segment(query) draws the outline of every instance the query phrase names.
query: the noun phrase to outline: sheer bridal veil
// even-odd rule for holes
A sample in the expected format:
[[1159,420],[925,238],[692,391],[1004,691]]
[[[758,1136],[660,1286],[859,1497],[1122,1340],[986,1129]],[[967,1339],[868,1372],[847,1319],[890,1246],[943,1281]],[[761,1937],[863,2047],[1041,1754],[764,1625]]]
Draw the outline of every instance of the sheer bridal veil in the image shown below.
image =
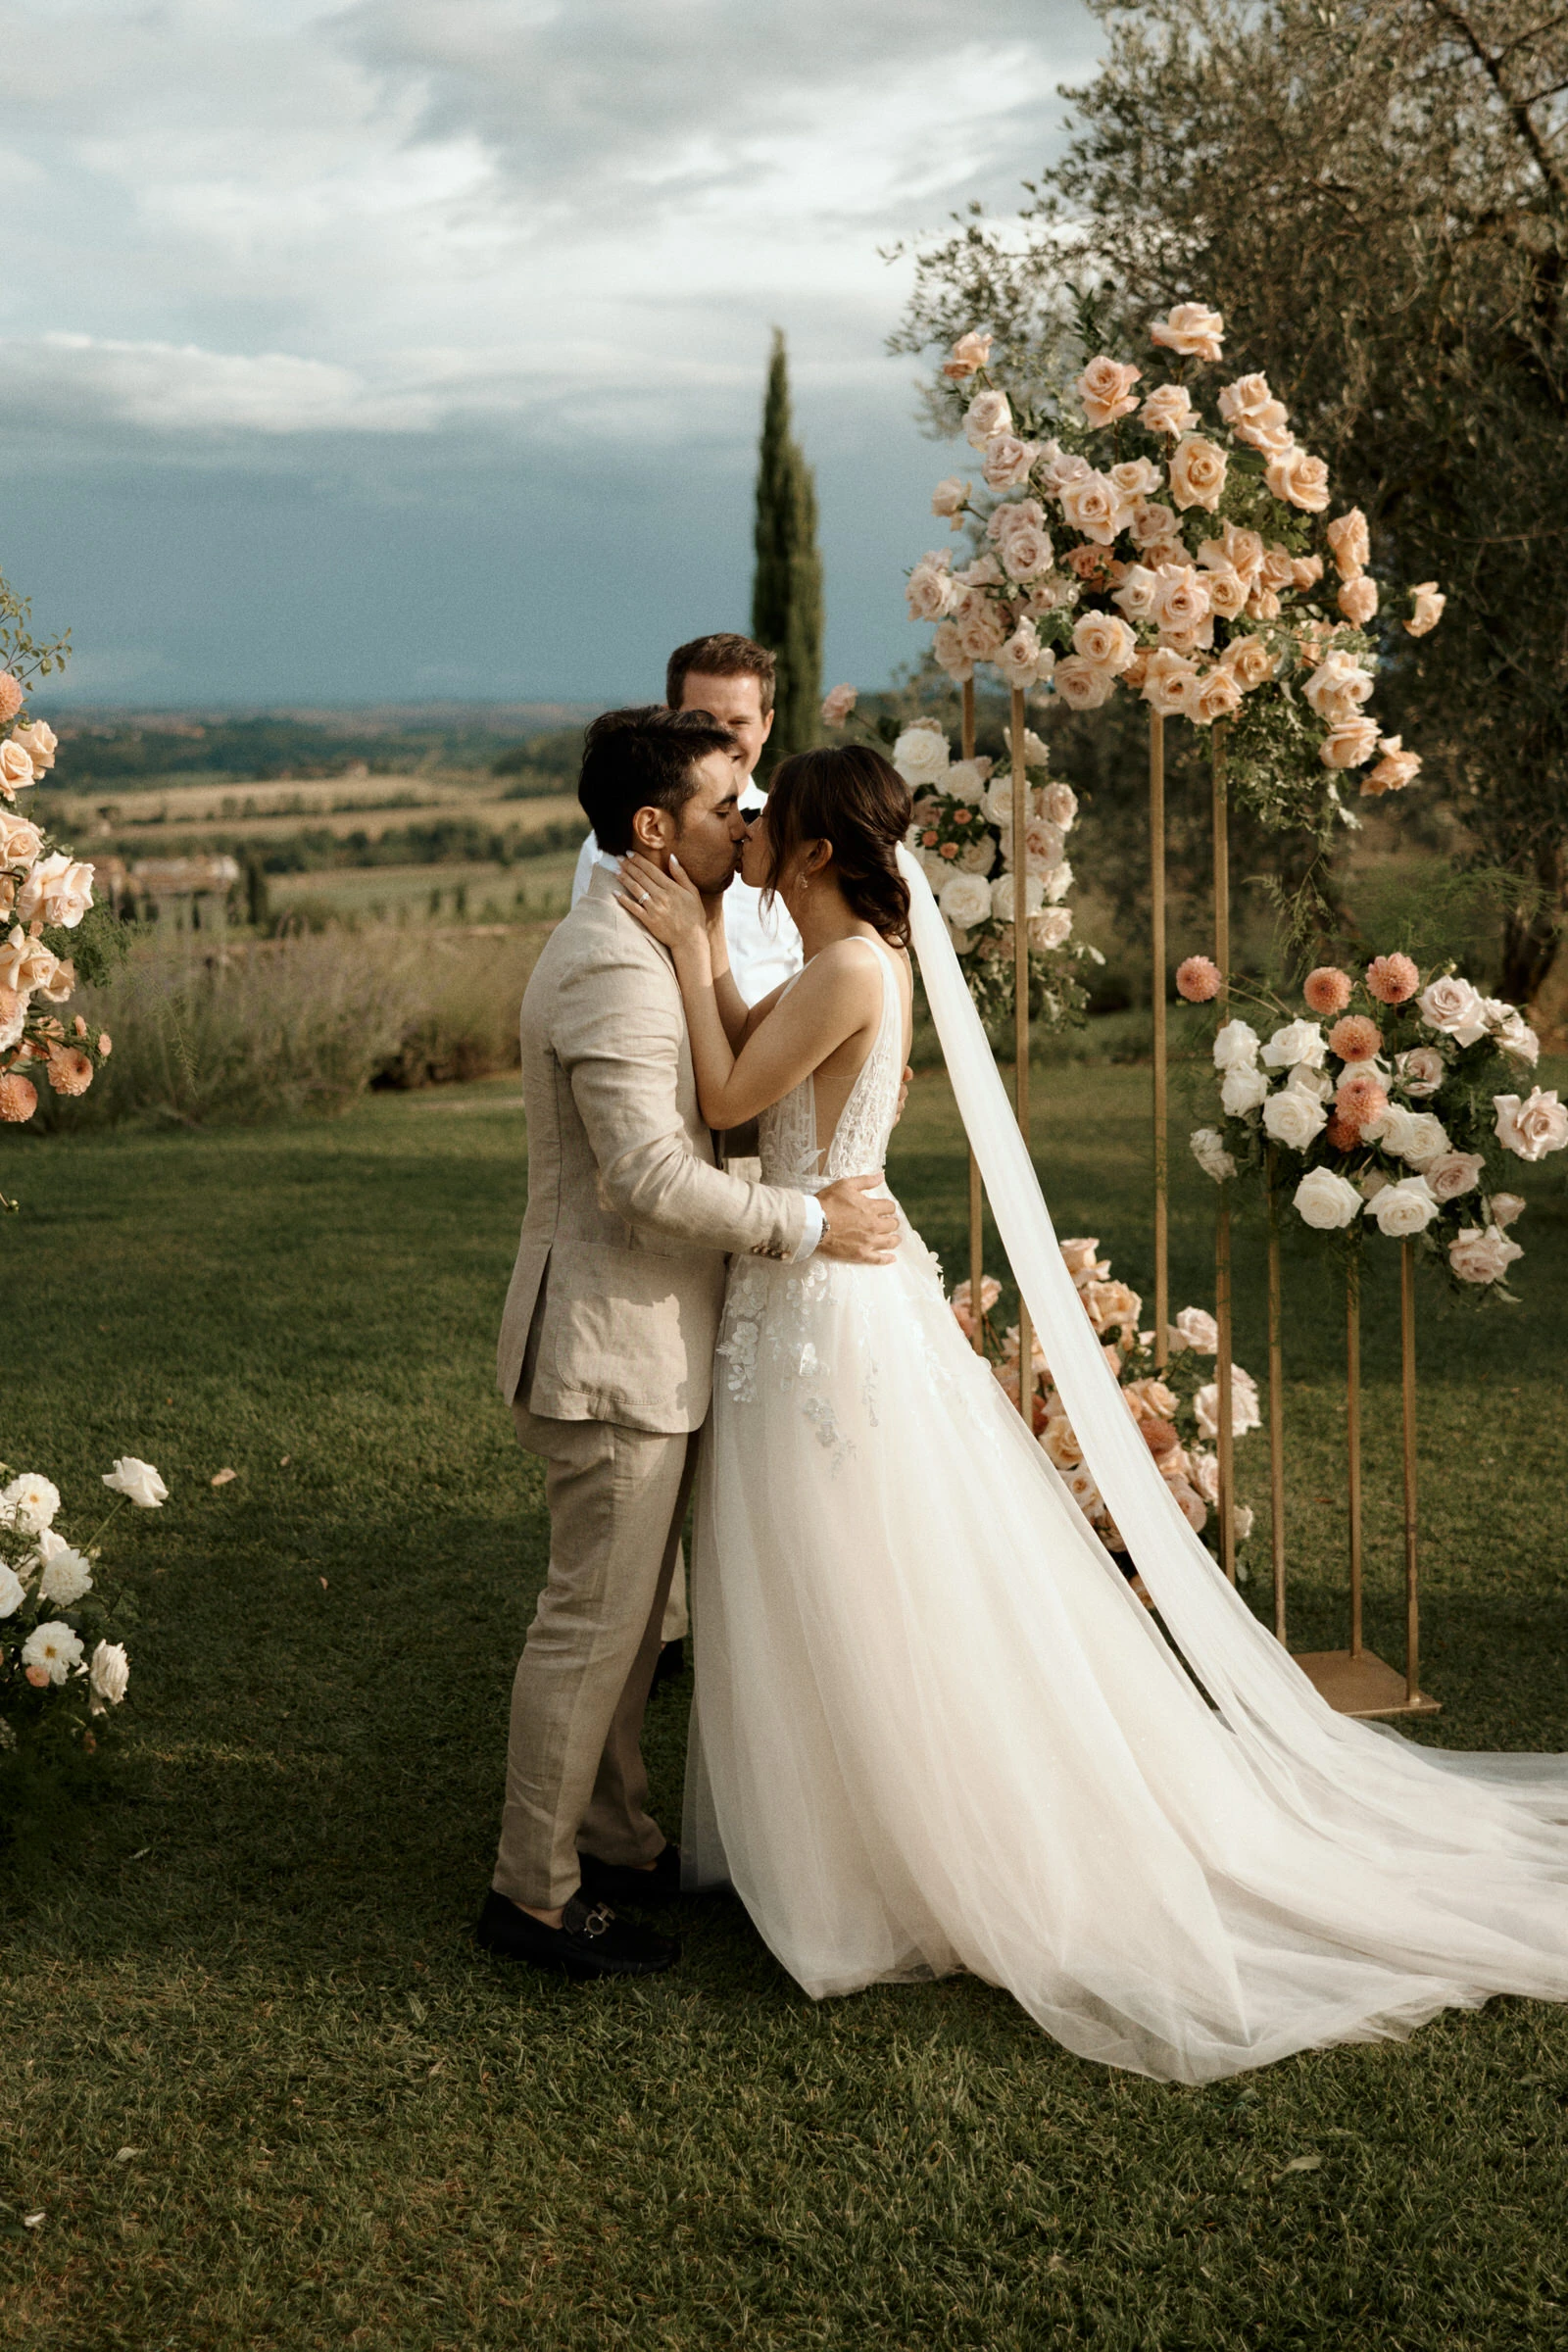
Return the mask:
[[[1173,1643],[1258,1778],[1291,1812],[1369,1854],[1392,1840],[1407,1868],[1419,1844],[1447,1853],[1496,1841],[1544,1860],[1544,1824],[1568,1816],[1568,1758],[1443,1753],[1336,1714],[1226,1579],[1172,1498],[1125,1404],[1059,1251],[1050,1213],[936,901],[918,861],[901,847],[898,864],[910,892],[913,949],[958,1107],[978,1162],[1001,1237],[1083,1455]],[[1568,1877],[1568,1854],[1552,1836],[1551,1858]]]

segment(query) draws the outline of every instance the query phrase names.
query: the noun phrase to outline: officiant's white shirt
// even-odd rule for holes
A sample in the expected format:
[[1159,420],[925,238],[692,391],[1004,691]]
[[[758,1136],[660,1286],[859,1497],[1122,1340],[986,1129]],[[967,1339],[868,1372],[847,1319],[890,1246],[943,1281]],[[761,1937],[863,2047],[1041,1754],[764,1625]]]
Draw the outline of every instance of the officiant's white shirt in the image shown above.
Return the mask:
[[[803,967],[804,954],[799,932],[780,900],[764,907],[760,891],[736,878],[723,898],[725,929],[735,986],[748,1004],[755,1004]],[[571,903],[574,906],[586,890],[598,849],[596,838],[591,833],[582,846],[573,879]],[[750,817],[767,806],[765,796],[749,777],[738,801],[742,812]]]

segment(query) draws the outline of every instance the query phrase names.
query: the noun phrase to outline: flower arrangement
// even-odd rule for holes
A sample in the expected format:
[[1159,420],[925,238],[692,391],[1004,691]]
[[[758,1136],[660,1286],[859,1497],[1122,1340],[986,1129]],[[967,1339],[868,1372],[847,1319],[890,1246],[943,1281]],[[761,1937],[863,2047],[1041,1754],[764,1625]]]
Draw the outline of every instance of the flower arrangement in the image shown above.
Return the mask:
[[[1154,711],[1206,727],[1228,721],[1232,791],[1272,826],[1357,821],[1341,800],[1340,777],[1360,770],[1363,797],[1406,789],[1422,763],[1369,714],[1381,612],[1365,515],[1357,508],[1323,522],[1331,498],[1325,464],[1296,443],[1286,409],[1261,373],[1243,374],[1217,390],[1217,418],[1202,416],[1184,378],[1222,360],[1223,317],[1200,302],[1186,302],[1151,325],[1151,341],[1171,365],[1162,381],[1147,382],[1145,368],[1103,353],[1092,357],[1066,394],[1026,394],[993,379],[990,335],[974,330],[959,337],[943,368],[957,423],[979,459],[983,489],[956,473],[937,487],[932,513],[977,537],[972,561],[956,569],[950,550],[928,552],[907,575],[909,617],[934,626],[934,659],[958,682],[988,664],[1009,688],[1047,690],[1072,710],[1101,708],[1117,692],[1140,694]],[[1419,637],[1437,625],[1446,600],[1431,581],[1415,589],[1404,630]]]
[[[1154,1332],[1138,1328],[1143,1299],[1124,1283],[1111,1279],[1110,1260],[1099,1257],[1100,1241],[1088,1237],[1061,1240],[1060,1251],[1130,1412],[1172,1494],[1194,1530],[1218,1550],[1218,1383],[1207,1360],[1218,1352],[1216,1320],[1203,1309],[1188,1306],[1177,1315],[1167,1334],[1167,1364],[1159,1369],[1154,1361]],[[1038,1441],[1107,1550],[1122,1553],[1126,1546],[1095,1486],[1036,1338],[1033,1424]],[[980,1326],[993,1371],[1016,1409],[1020,1391],[1018,1330],[1010,1326],[997,1342],[989,1320],[1002,1289],[993,1277],[983,1280]],[[1232,1363],[1232,1434],[1239,1439],[1262,1425],[1256,1387],[1250,1373]],[[972,1344],[977,1328],[970,1283],[961,1282],[949,1300],[959,1327]],[[1236,1543],[1250,1537],[1253,1513],[1245,1505],[1233,1505]]]
[[122,1701],[130,1668],[123,1642],[109,1638],[130,1622],[134,1613],[124,1593],[110,1604],[99,1588],[100,1537],[126,1501],[143,1509],[160,1508],[169,1491],[153,1466],[131,1456],[119,1459],[102,1481],[118,1497],[96,1534],[78,1548],[69,1544],[56,1526],[61,1497],[53,1483],[36,1472],[19,1474],[0,1491],[0,1750],[15,1749],[23,1736],[62,1731],[94,1746],[90,1721]]
[[47,722],[28,719],[25,681],[49,674],[64,663],[64,642],[39,646],[28,634],[26,607],[0,580],[0,726],[11,730],[0,741],[0,1122],[24,1123],[36,1112],[38,1075],[61,1097],[84,1094],[113,1046],[109,1033],[92,1028],[82,1013],[62,1014],[80,981],[106,979],[120,944],[118,930],[102,913],[81,930],[93,905],[93,867],[54,845],[44,828],[20,810],[18,795],[41,783],[54,765],[59,743]]
[[[1299,1218],[1325,1234],[1357,1232],[1369,1219],[1387,1239],[1409,1241],[1463,1293],[1512,1299],[1507,1271],[1524,1252],[1507,1231],[1526,1207],[1522,1197],[1504,1188],[1508,1156],[1531,1163],[1568,1146],[1568,1109],[1553,1091],[1519,1092],[1539,1056],[1539,1040],[1516,1005],[1484,996],[1450,966],[1426,980],[1408,956],[1375,956],[1358,980],[1338,966],[1319,966],[1302,983],[1303,1011],[1262,997],[1256,1004],[1281,1018],[1265,1042],[1245,1019],[1228,1019],[1212,1045],[1222,1123],[1195,1131],[1190,1144],[1199,1163],[1217,1181],[1267,1168],[1270,1152]],[[1218,973],[1200,956],[1180,966],[1177,987],[1193,1003],[1217,994]]]

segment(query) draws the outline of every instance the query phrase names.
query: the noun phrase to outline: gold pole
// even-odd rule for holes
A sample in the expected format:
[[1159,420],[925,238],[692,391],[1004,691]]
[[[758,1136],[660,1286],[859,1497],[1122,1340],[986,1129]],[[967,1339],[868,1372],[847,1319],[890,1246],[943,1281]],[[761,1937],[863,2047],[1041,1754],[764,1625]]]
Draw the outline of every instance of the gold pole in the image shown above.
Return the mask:
[[1271,1549],[1275,1636],[1282,1645],[1286,1642],[1286,1582],[1282,1324],[1283,1318],[1279,1209],[1275,1149],[1270,1145],[1267,1154],[1268,1243],[1267,1250],[1268,1310],[1268,1396],[1271,1500]]
[[[969,1272],[971,1303],[975,1324],[973,1345],[977,1353],[985,1353],[984,1320],[982,1304],[984,1274],[983,1217],[983,1192],[978,1164],[971,1146],[968,1154]],[[972,760],[975,752],[975,693],[972,676],[961,685],[961,757],[966,760]]]
[[1153,1081],[1152,1145],[1154,1190],[1154,1352],[1156,1369],[1162,1370],[1168,1361],[1169,1297],[1168,1274],[1168,1158],[1164,755],[1162,714],[1150,710],[1150,833],[1152,918],[1151,940]]
[[[1026,722],[1024,692],[1015,686],[1010,695],[1011,784],[1014,911],[1015,1069],[1016,1115],[1028,1151],[1030,1138],[1029,1092],[1029,935],[1024,904],[1027,873],[1026,833],[1029,809],[1024,746]],[[1033,1376],[1033,1340],[1028,1308],[1020,1291],[1018,1305],[1020,1410],[1027,1426],[1032,1427]]]
[[1415,1244],[1407,1239],[1401,1246],[1400,1292],[1406,1641],[1405,1695],[1407,1703],[1414,1704],[1419,1697],[1419,1620],[1417,1587],[1416,1388],[1415,1334]]
[[[1217,1451],[1221,1563],[1229,1582],[1236,1584],[1234,1506],[1234,1447],[1231,1364],[1232,1347],[1231,1224],[1228,1183],[1222,1183],[1216,1226],[1215,1263],[1218,1414]],[[1222,723],[1215,722],[1211,734],[1212,821],[1215,908],[1215,961],[1220,974],[1218,1005],[1222,1020],[1227,1017],[1230,953],[1227,786]]]
[[1352,1243],[1347,1262],[1347,1453],[1350,1597],[1350,1659],[1357,1660],[1362,1652],[1362,1500],[1360,1407],[1360,1252],[1358,1236]]

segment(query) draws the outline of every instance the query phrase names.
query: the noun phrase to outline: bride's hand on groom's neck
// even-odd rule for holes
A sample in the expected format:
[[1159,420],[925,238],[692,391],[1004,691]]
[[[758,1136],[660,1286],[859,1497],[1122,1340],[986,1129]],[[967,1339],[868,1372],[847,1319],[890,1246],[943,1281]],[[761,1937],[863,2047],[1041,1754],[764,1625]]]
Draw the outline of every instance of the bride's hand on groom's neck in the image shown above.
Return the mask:
[[721,939],[721,906],[716,915],[672,856],[668,872],[640,853],[634,851],[621,860],[617,902],[655,938],[671,950],[677,960],[705,957],[711,947],[715,929]]

